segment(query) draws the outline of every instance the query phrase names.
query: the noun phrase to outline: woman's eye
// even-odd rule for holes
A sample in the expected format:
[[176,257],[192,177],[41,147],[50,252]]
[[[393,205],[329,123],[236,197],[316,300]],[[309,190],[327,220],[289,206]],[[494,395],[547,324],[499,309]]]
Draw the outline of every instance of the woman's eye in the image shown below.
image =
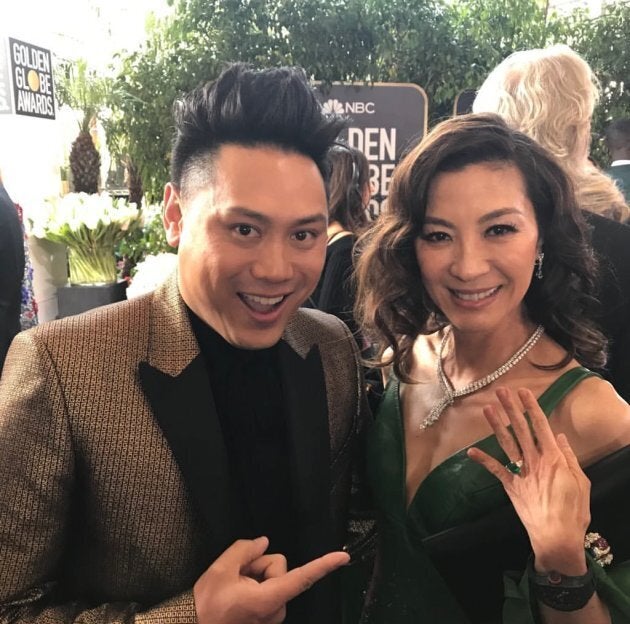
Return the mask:
[[517,231],[516,227],[512,225],[506,224],[499,224],[489,227],[486,233],[491,236],[502,236],[506,234],[512,233]]
[[426,232],[421,234],[421,238],[426,241],[431,242],[441,242],[445,241],[450,240],[450,236],[446,232],[438,231],[431,232]]

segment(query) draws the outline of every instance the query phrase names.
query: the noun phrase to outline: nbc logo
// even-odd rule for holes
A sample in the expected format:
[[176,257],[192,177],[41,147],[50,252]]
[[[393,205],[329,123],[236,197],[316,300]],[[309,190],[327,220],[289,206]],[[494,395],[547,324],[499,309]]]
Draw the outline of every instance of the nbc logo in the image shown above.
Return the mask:
[[340,115],[344,113],[344,109],[343,105],[339,100],[335,98],[336,99],[329,99],[323,104],[322,108],[324,113],[328,114],[332,114],[332,113]]

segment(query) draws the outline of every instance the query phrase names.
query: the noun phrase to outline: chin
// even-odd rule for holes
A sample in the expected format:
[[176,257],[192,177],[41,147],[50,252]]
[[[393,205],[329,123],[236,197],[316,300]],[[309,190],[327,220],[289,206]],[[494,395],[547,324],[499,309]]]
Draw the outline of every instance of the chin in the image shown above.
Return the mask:
[[472,319],[470,318],[463,318],[453,315],[449,321],[453,328],[460,332],[486,332],[491,331],[496,328],[496,324],[487,318]]
[[248,350],[260,350],[270,348],[279,342],[281,338],[281,335],[272,335],[268,336],[237,336],[229,342],[235,347]]

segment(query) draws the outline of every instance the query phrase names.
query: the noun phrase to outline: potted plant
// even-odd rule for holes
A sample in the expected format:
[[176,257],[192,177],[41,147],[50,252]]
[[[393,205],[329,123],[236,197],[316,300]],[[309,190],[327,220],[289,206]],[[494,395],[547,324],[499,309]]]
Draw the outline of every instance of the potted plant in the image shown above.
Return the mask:
[[107,194],[70,193],[62,197],[50,198],[28,219],[30,234],[38,238],[64,244],[67,249],[70,286],[58,290],[59,316],[66,316],[106,303],[124,298],[125,282],[118,282],[115,249],[120,240],[137,226],[139,218],[139,209],[120,199],[115,199]]

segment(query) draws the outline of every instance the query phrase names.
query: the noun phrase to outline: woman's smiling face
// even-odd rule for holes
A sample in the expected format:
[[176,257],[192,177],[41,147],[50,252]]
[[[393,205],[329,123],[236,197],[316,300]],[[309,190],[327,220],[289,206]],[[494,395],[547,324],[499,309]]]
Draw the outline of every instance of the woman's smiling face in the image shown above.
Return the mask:
[[510,326],[524,318],[524,297],[530,285],[539,244],[539,233],[534,208],[527,194],[524,178],[518,168],[511,163],[485,162],[469,165],[458,171],[440,173],[432,183],[423,227],[415,243],[416,256],[424,285],[432,300],[455,328],[461,331],[487,332]]

